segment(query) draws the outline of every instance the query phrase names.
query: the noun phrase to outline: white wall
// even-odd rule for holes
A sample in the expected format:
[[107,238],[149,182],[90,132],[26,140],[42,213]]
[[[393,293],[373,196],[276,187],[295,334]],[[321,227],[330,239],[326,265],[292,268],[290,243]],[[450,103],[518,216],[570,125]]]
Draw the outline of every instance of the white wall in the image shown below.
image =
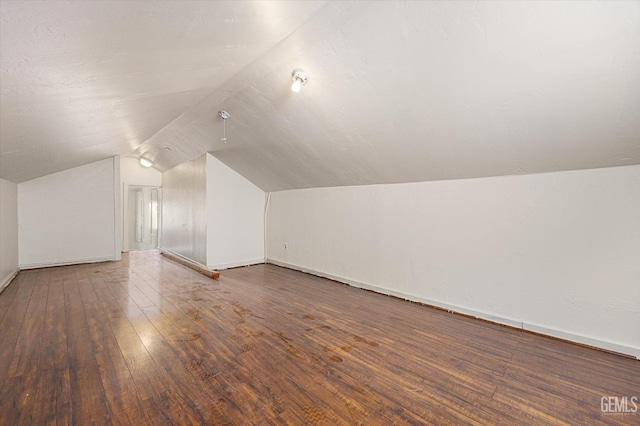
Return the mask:
[[208,153],[207,156],[207,266],[216,269],[221,269],[264,262],[264,217],[265,193],[249,181]]
[[17,192],[17,184],[1,179],[0,180],[0,291],[9,284],[19,271],[18,252],[18,215]]
[[23,182],[18,185],[19,249],[20,268],[24,269],[38,267],[119,259],[119,234],[118,230],[119,218],[119,159],[115,157]]
[[206,229],[207,214],[206,209],[206,155],[202,155],[197,159],[183,163],[163,173],[162,178],[163,187],[161,248],[184,257],[202,265],[207,264]]
[[479,316],[500,322],[640,357],[640,166],[623,167],[532,175],[403,184],[295,190],[272,193],[268,216],[268,259],[273,262],[335,278],[349,283]]
[[148,168],[141,166],[138,158],[125,157],[120,158],[120,173],[122,186],[121,195],[121,205],[120,214],[122,226],[122,251],[126,252],[129,251],[130,242],[129,239],[130,233],[129,231],[130,227],[128,211],[129,203],[128,195],[130,186],[139,186],[162,187],[162,173],[152,168]]
[[207,153],[194,160],[182,164],[164,173],[162,177],[163,189],[162,212],[162,249],[177,254],[209,268],[219,269],[264,262],[264,209],[265,193],[247,180]]

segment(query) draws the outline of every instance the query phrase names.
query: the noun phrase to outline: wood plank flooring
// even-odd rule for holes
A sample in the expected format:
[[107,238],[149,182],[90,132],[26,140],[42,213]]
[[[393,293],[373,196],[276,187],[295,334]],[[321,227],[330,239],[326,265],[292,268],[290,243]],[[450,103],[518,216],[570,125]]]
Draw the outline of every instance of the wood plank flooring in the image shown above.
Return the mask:
[[640,424],[640,414],[602,414],[601,397],[640,397],[640,362],[638,361],[467,318],[270,265],[260,265],[226,271],[215,281],[151,252],[132,252],[120,262],[62,267],[22,272],[0,296],[0,425],[45,424],[120,424],[124,425],[191,424],[389,425],[394,424]]

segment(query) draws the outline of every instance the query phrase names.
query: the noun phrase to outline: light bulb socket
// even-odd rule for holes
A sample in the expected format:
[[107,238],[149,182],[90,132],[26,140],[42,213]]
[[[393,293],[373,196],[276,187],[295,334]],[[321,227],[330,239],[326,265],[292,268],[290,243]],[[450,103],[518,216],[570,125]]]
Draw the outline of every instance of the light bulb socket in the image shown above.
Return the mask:
[[299,92],[301,86],[303,86],[307,84],[309,78],[307,73],[303,70],[299,69],[295,69],[292,73],[292,91],[297,92],[295,93]]

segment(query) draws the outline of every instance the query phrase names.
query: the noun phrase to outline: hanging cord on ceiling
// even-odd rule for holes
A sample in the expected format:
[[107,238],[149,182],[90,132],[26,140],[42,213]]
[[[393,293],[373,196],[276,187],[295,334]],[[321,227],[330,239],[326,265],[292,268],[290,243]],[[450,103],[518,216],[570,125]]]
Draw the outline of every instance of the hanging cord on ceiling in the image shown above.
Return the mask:
[[227,140],[226,135],[226,119],[223,119],[223,137],[221,139],[226,145]]
[[221,139],[225,144],[227,143],[226,132],[226,121],[229,117],[230,119],[230,114],[224,110],[219,110],[217,115],[223,119],[223,136]]

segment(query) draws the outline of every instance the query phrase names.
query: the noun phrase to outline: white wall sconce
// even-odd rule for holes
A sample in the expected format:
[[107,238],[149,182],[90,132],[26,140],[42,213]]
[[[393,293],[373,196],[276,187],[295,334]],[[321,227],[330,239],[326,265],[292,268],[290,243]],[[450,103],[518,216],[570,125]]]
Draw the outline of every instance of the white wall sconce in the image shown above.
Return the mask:
[[306,72],[300,69],[297,69],[293,71],[292,75],[292,79],[293,83],[292,82],[291,90],[297,94],[300,90],[301,86],[305,86],[308,81],[308,76]]
[[144,167],[148,168],[154,165],[153,161],[152,161],[145,157],[140,157],[139,160],[140,164]]

